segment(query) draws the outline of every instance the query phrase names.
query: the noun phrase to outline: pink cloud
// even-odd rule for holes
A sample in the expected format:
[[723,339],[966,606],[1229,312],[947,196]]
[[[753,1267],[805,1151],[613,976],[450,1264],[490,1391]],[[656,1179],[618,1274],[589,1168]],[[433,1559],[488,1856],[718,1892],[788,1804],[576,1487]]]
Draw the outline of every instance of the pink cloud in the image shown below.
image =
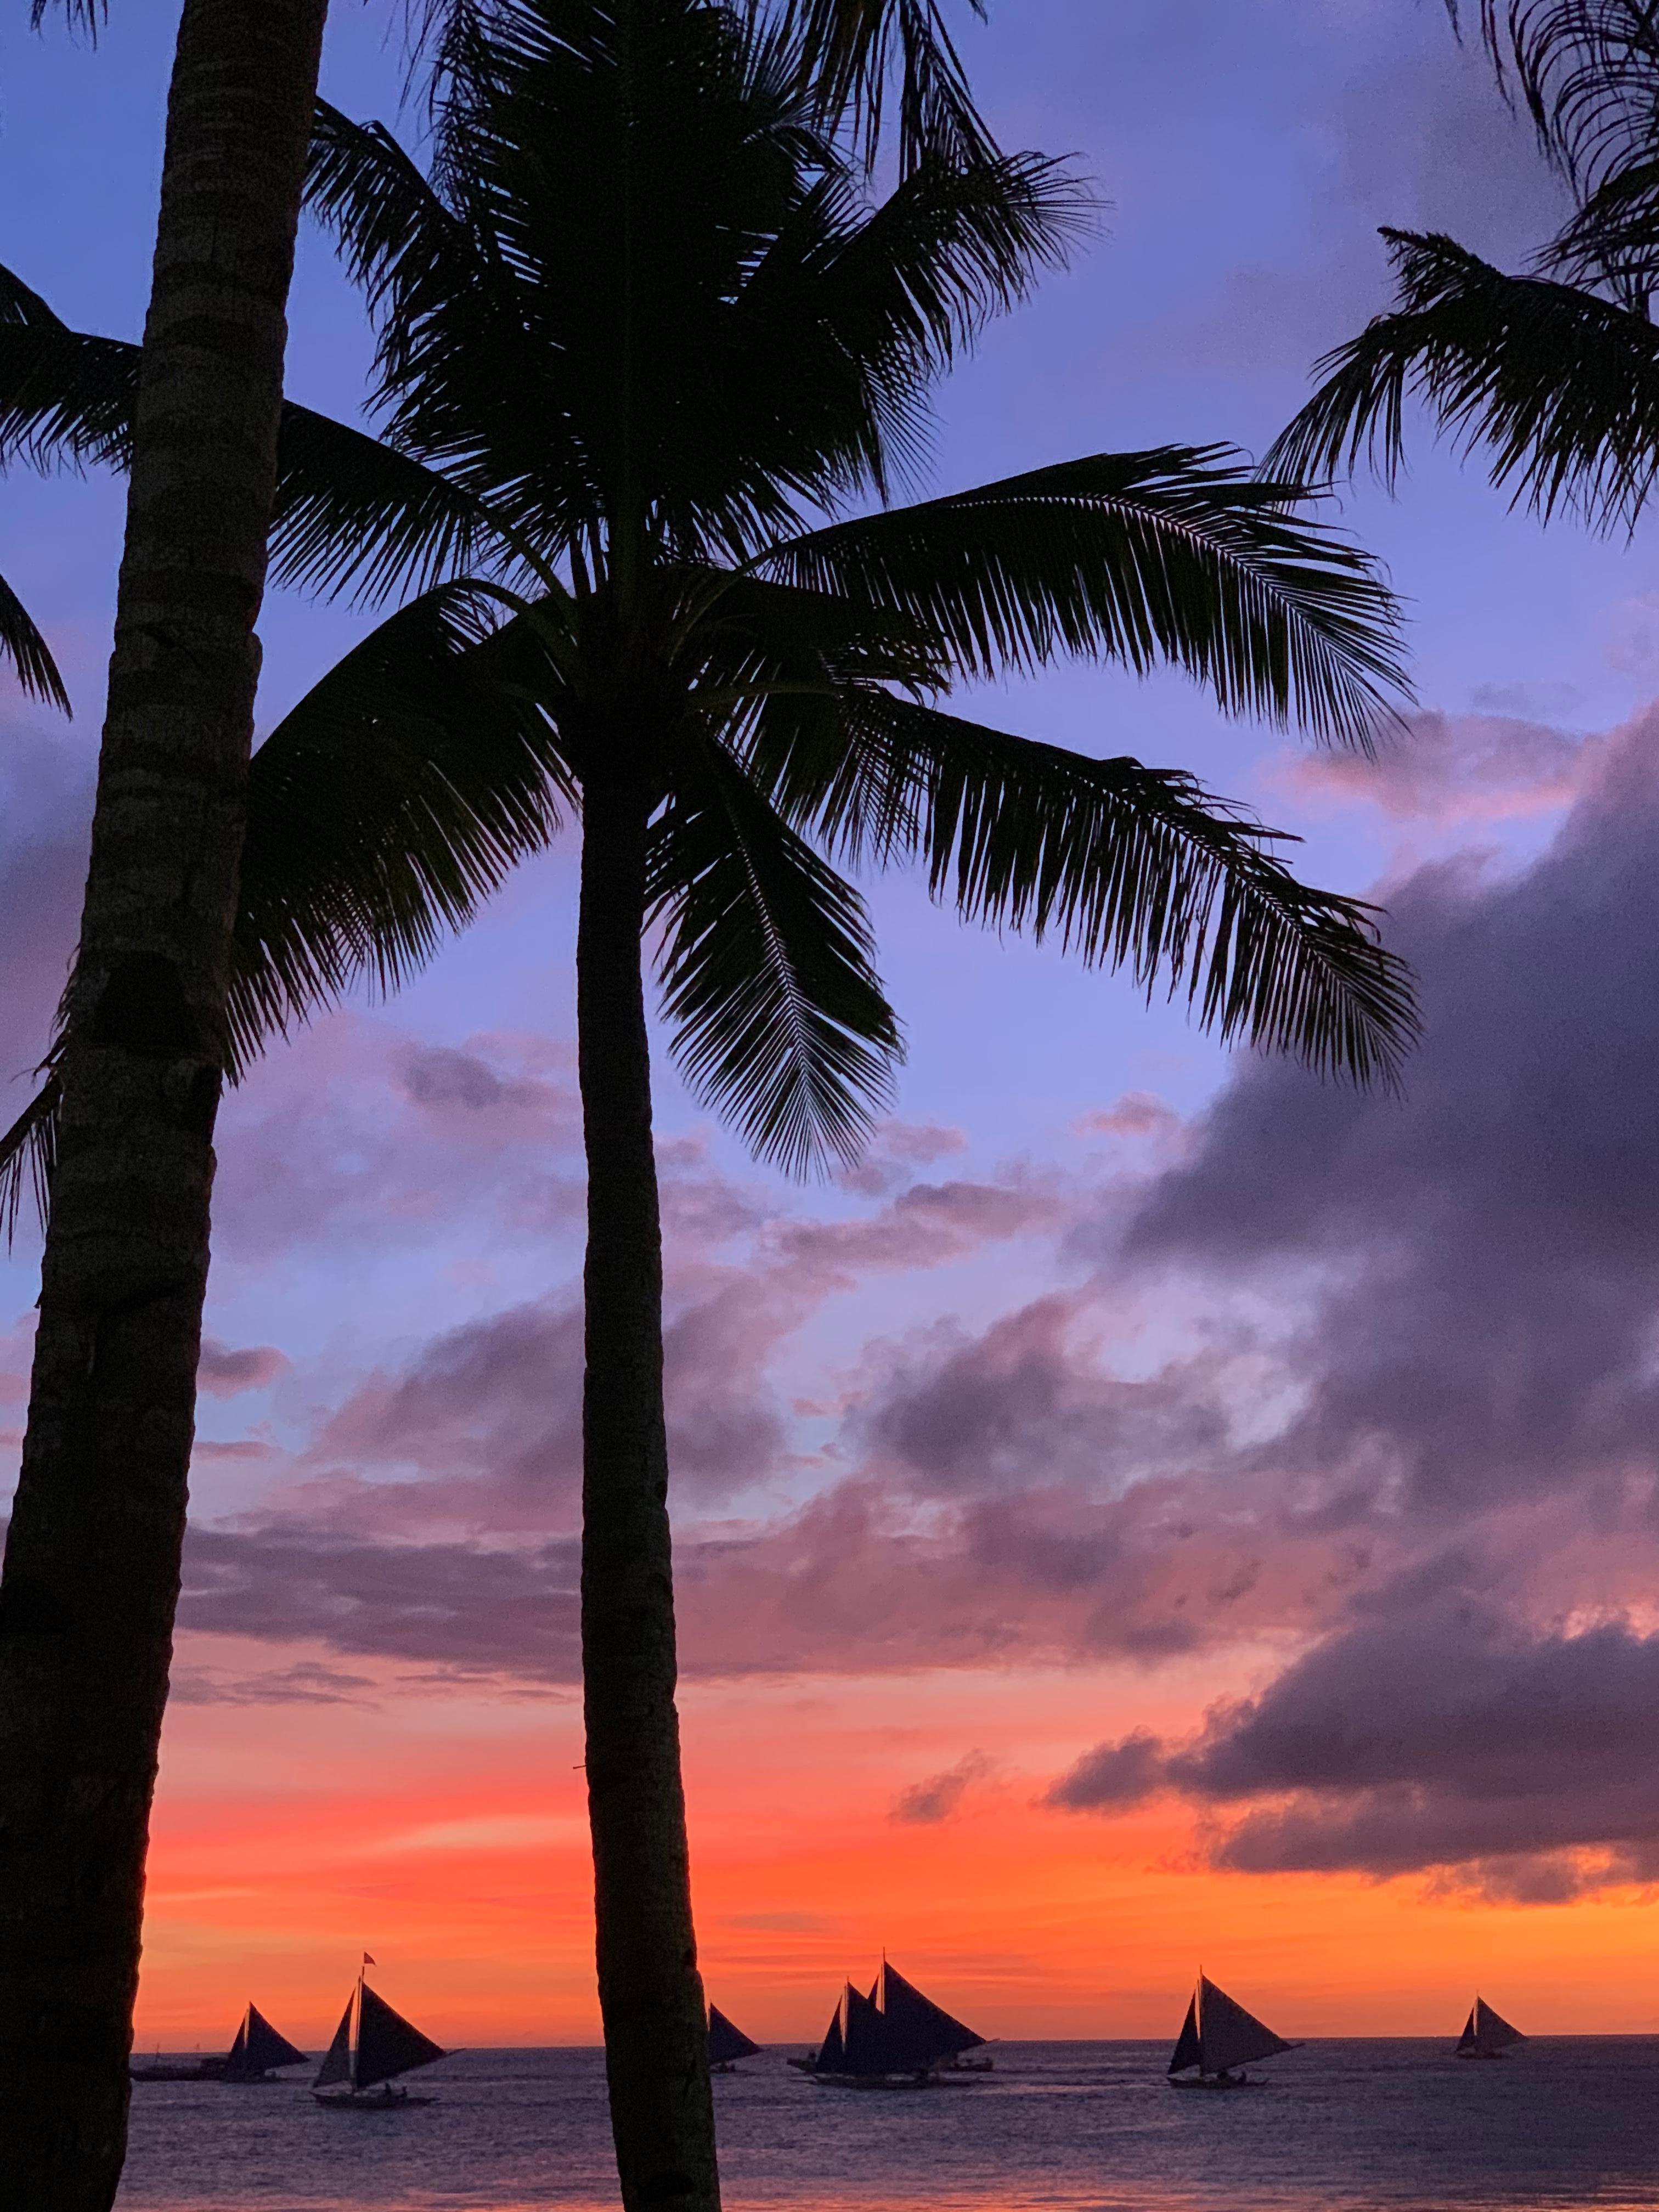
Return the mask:
[[1392,818],[1447,826],[1529,818],[1568,806],[1594,777],[1604,749],[1595,740],[1578,740],[1541,723],[1491,714],[1449,715],[1437,710],[1413,715],[1404,732],[1382,739],[1376,759],[1337,753],[1285,755],[1274,766],[1273,780],[1299,798],[1373,805]]

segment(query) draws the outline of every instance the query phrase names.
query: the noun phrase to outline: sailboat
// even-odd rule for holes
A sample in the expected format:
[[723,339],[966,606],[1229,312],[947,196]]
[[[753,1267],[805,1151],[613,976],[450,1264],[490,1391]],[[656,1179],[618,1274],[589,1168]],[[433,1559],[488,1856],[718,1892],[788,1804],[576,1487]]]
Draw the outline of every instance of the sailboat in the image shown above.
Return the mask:
[[307,2063],[307,2056],[281,2035],[252,2003],[249,2004],[228,2053],[223,2059],[206,2062],[203,2071],[221,2081],[245,2084],[269,2082],[275,2078],[275,2069]]
[[727,2017],[711,2003],[708,2008],[708,2055],[711,2072],[727,2073],[733,2071],[735,2061],[759,2055],[761,2047],[744,2033]]
[[867,1996],[848,1982],[818,2051],[789,2063],[821,2082],[843,2087],[906,2088],[939,2085],[944,2073],[956,2071],[962,2054],[981,2046],[985,2039],[932,2001],[884,1960],[876,1981]]
[[[432,2103],[431,2098],[411,2096],[406,2089],[393,2087],[394,2078],[450,2055],[405,2020],[368,1985],[362,1970],[330,2047],[312,2086],[316,2102],[332,2110],[399,2110]],[[365,1954],[364,1966],[374,1963]]]
[[1525,2035],[1504,2020],[1477,1994],[1455,2053],[1464,2058],[1495,2059],[1500,2057],[1509,2047],[1526,2040]]
[[1224,2089],[1264,2086],[1240,2070],[1247,2064],[1297,2047],[1279,2036],[1201,1973],[1168,2069],[1170,2086],[1179,2088]]
[[270,2083],[276,2078],[275,2069],[307,2063],[307,2056],[282,2036],[251,2002],[228,2051],[224,2057],[209,2057],[182,2063],[164,2061],[158,2055],[154,2063],[131,2065],[130,2071],[132,2081],[215,2081],[244,2085]]

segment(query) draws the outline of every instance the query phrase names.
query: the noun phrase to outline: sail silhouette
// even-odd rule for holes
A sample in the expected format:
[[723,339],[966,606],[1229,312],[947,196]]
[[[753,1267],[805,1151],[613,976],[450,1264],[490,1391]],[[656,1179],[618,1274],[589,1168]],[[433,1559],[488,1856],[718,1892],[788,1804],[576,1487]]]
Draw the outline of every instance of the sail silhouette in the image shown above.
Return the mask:
[[349,2094],[343,2098],[321,2097],[319,2102],[343,2105],[404,2073],[431,2063],[449,2055],[370,1989],[361,1972],[334,2037],[312,2084],[313,2092],[344,2087]]
[[931,2078],[938,2068],[983,2043],[984,2038],[943,2009],[884,1960],[868,1996],[846,1983],[829,2028],[816,2055],[790,2063],[805,2071],[833,2081],[902,2086]]
[[1455,2051],[1460,2057],[1497,2057],[1507,2048],[1527,2039],[1523,2033],[1513,2027],[1477,1995]]
[[830,2073],[843,2071],[845,2054],[842,2027],[842,2003],[839,2001],[817,2053],[815,2063],[817,2070]]
[[1172,2078],[1196,2067],[1200,2077],[1227,2075],[1246,2064],[1294,2048],[1201,1973],[1167,2070]]
[[884,1960],[871,1996],[884,2021],[885,2053],[890,2071],[928,2069],[982,2045],[986,2039],[936,2004]]
[[307,2056],[283,2037],[253,2004],[250,2003],[222,2067],[227,2076],[260,2079],[276,2069],[307,2063]]
[[744,2034],[727,2017],[711,2003],[708,2008],[708,2033],[709,2061],[713,2067],[726,2066],[743,2058],[758,2055],[761,2047]]

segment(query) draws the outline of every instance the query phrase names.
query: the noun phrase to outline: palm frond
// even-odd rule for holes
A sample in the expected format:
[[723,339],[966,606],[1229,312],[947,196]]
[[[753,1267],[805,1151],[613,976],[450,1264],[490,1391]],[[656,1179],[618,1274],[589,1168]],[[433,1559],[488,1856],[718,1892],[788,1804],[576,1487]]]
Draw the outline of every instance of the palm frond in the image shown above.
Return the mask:
[[1577,287],[1607,286],[1622,307],[1642,316],[1647,315],[1649,298],[1659,285],[1659,159],[1647,156],[1610,174],[1583,204],[1537,260],[1537,266]]
[[448,208],[425,174],[384,124],[356,122],[324,100],[317,103],[305,188],[307,210],[334,239],[349,274],[362,288],[381,333],[378,372],[383,386],[394,389],[408,372],[412,334],[426,316],[446,301],[490,285],[500,273],[479,239]]
[[32,29],[40,30],[48,15],[61,10],[71,28],[83,28],[92,44],[95,44],[100,29],[106,18],[106,0],[31,0],[30,18]]
[[287,403],[279,428],[277,487],[271,526],[271,575],[276,582],[329,595],[347,594],[360,605],[379,605],[396,591],[427,592],[443,579],[489,559],[494,565],[512,567],[489,514],[463,487],[390,444],[320,413]]
[[676,1060],[692,1091],[732,1121],[753,1151],[796,1175],[860,1153],[878,1110],[887,1102],[902,1048],[897,1023],[872,967],[872,939],[859,894],[777,816],[722,748],[707,740],[687,749],[673,795],[654,829],[647,890],[653,917],[667,926],[659,976]]
[[1364,457],[1391,483],[1401,465],[1406,401],[1419,398],[1461,453],[1488,449],[1490,481],[1546,519],[1567,506],[1596,528],[1633,527],[1650,495],[1659,461],[1659,331],[1643,317],[1571,286],[1504,274],[1444,237],[1389,232],[1400,305],[1316,365],[1325,380],[1267,455],[1268,469],[1317,478],[1353,469]]
[[[423,590],[499,544],[489,520],[465,489],[411,457],[349,425],[293,403],[285,404],[279,432],[278,476],[271,538],[272,580],[325,592],[349,592],[363,603],[379,603],[395,589]],[[140,359],[137,344],[70,329],[14,272],[0,268],[0,466],[19,462],[41,469],[100,464],[123,470],[128,464]]]
[[[816,88],[816,105],[825,119],[849,127],[867,165],[873,166],[891,120],[896,124],[896,155],[902,174],[940,154],[957,163],[995,155],[994,142],[980,113],[939,0],[789,0],[787,22],[799,46],[802,68]],[[985,0],[965,0],[965,10],[983,21]]]
[[1160,981],[1224,1041],[1293,1053],[1318,1071],[1392,1085],[1418,1026],[1409,970],[1379,944],[1373,908],[1301,884],[1271,848],[1285,841],[1179,771],[1148,769],[1132,758],[1098,760],[1004,733],[874,689],[848,693],[842,758],[798,749],[776,750],[764,729],[758,734],[750,773],[787,818],[850,860],[886,864],[915,854],[926,865],[931,891],[966,920],[1059,941],[1089,963],[1126,968],[1150,995]]
[[42,1070],[46,1079],[27,1107],[0,1139],[0,1218],[9,1249],[13,1243],[24,1195],[27,1191],[39,1220],[44,1224],[48,1212],[51,1179],[56,1165],[61,1086],[56,1073]]
[[[1480,0],[1480,28],[1502,85],[1517,88],[1546,152],[1579,194],[1589,195],[1611,175],[1651,150],[1659,118],[1659,20],[1650,0]],[[1447,0],[1455,23],[1460,15],[1456,0]]]
[[765,563],[771,573],[908,619],[937,635],[960,672],[978,678],[1039,665],[1062,653],[1120,660],[1139,673],[1170,660],[1208,686],[1224,711],[1301,724],[1323,740],[1365,746],[1389,698],[1405,689],[1395,600],[1367,556],[1340,535],[1291,511],[1303,494],[1295,483],[1254,477],[1225,447],[1166,447],[1140,453],[1092,456],[927,502],[833,526],[774,549]]
[[26,608],[3,577],[0,577],[0,659],[10,659],[17,681],[26,695],[56,707],[66,715],[73,714],[70,698],[51,651]]
[[396,612],[351,652],[293,708],[252,757],[230,1014],[235,1073],[272,1034],[331,1004],[362,979],[392,991],[433,956],[446,933],[463,927],[519,860],[545,847],[574,789],[550,722],[537,703],[550,683],[532,628],[518,620],[494,629],[495,600],[471,584],[445,585]]

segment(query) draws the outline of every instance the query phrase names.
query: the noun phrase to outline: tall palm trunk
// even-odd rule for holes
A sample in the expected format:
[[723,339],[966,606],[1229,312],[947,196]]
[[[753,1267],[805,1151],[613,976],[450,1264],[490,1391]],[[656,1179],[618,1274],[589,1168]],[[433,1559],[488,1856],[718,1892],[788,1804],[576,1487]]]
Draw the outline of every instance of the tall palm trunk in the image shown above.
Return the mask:
[[64,1066],[62,1135],[45,1261],[27,1432],[0,1582],[0,2201],[37,2212],[107,2212],[122,2170],[148,1827],[171,1650],[191,1442],[230,942],[236,897],[285,341],[285,309],[327,0],[185,0],[169,100],[161,214],[137,410],[126,532],[88,876]]
[[585,787],[578,955],[579,1062],[588,1176],[581,1607],[587,1786],[594,1856],[598,1970],[613,2131],[626,2212],[718,2212],[719,2193],[702,1988],[696,1964],[675,1692],[677,1669],[662,1380],[661,1249],[641,961],[647,807],[639,789],[596,775]]

